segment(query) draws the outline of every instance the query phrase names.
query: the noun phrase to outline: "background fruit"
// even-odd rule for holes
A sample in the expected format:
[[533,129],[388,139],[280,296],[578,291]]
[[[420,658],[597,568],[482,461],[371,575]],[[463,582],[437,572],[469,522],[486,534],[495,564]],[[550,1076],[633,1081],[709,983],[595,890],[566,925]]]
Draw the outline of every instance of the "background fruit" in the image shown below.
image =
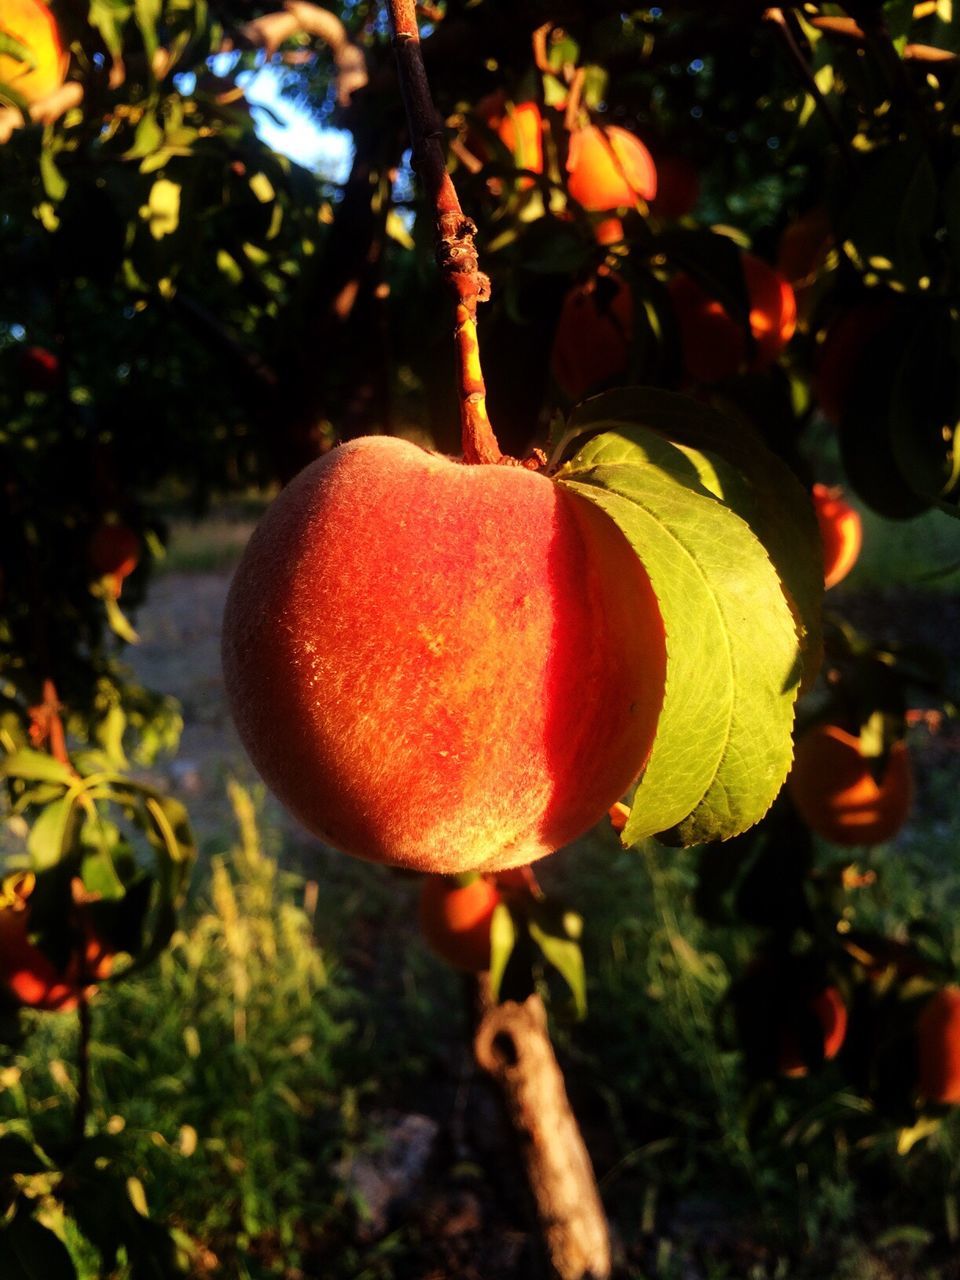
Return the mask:
[[786,347],[796,327],[796,305],[792,287],[773,268],[752,254],[742,253],[741,262],[749,300],[749,321],[755,349],[749,354],[744,329],[721,304],[688,275],[679,273],[670,283],[669,289],[680,331],[685,370],[695,381],[712,382],[746,371],[759,371],[773,363]]
[[823,546],[825,587],[829,588],[845,578],[856,562],[862,546],[862,523],[858,512],[843,499],[842,489],[829,487],[818,483],[813,486],[812,495]]
[[629,287],[619,274],[602,265],[589,280],[571,289],[564,299],[551,353],[551,370],[561,390],[573,401],[581,400],[589,391],[599,389],[609,380],[622,373],[627,368],[633,323],[633,302]]
[[120,595],[123,581],[133,572],[139,562],[141,543],[138,535],[124,523],[103,523],[95,530],[88,543],[88,554],[91,566],[99,576],[112,578],[115,597]]
[[781,1028],[779,1065],[781,1073],[792,1078],[800,1078],[808,1075],[810,1067],[797,1024],[797,1017],[815,1018],[822,1032],[822,1057],[824,1061],[831,1061],[837,1056],[845,1039],[847,1027],[847,1009],[836,986],[828,986],[810,998],[803,1009],[794,1012],[794,1016],[784,1022]]
[[32,69],[10,54],[0,53],[0,81],[8,84],[29,103],[44,99],[54,92],[64,81],[69,57],[62,47],[56,23],[49,8],[38,0],[4,0],[0,12],[0,34],[11,37],[26,47],[34,64]]
[[657,190],[657,175],[653,159],[646,147],[636,136],[617,126],[600,127],[591,125],[574,131],[570,135],[567,165],[569,195],[590,212],[601,212],[636,204],[638,199],[653,200]]
[[913,789],[909,758],[905,742],[895,741],[890,749],[884,774],[879,784],[875,780],[861,751],[859,738],[834,725],[821,724],[809,729],[797,742],[794,764],[788,780],[789,793],[802,819],[814,832],[839,845],[850,846],[874,844],[891,838],[905,822],[911,806]]
[[960,987],[948,986],[936,992],[924,1005],[917,1019],[918,1086],[921,1096],[930,1102],[955,1104],[960,1102]]
[[465,466],[395,438],[369,437],[350,442],[304,470],[281,494],[259,526],[234,577],[224,619],[223,662],[227,690],[242,739],[264,779],[303,824],[347,853],[420,870],[452,873],[527,864],[575,838],[602,817],[643,765],[653,741],[664,689],[665,657],[662,620],[646,574],[619,530],[594,506],[539,474],[514,466]]
[[422,934],[434,952],[453,966],[472,973],[489,969],[491,952],[490,933],[492,916],[501,896],[493,883],[480,876],[463,887],[443,876],[428,876],[423,884],[419,907],[419,921]]
[[[533,101],[514,103],[508,101],[503,93],[495,93],[477,103],[476,114],[496,134],[507,149],[513,154],[517,167],[537,173],[543,173],[542,117],[538,104]],[[486,150],[481,139],[470,137],[469,142],[471,150],[482,158],[486,158]],[[525,177],[520,180],[520,187],[526,189],[533,185],[533,178]],[[490,186],[499,190],[500,179],[493,179]]]

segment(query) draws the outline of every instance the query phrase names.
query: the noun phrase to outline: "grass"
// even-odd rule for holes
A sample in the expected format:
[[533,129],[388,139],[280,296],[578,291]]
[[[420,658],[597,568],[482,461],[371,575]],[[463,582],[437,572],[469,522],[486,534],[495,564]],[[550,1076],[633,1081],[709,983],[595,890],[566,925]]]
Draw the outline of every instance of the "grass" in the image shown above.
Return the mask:
[[[152,971],[107,988],[94,1003],[94,1124],[108,1165],[97,1176],[111,1219],[139,1203],[155,1222],[175,1229],[175,1246],[192,1274],[247,1280],[276,1276],[376,1280],[427,1274],[414,1224],[371,1241],[360,1232],[357,1199],[337,1174],[343,1158],[375,1140],[383,1108],[427,1111],[444,1124],[456,1079],[437,1085],[445,1053],[462,1036],[455,979],[425,954],[413,921],[417,881],[332,854],[311,853],[311,880],[277,868],[274,832],[258,833],[250,796],[232,789],[240,840],[216,850],[170,951]],[[692,908],[699,852],[655,848],[628,854],[604,831],[543,864],[542,879],[551,893],[568,898],[585,916],[591,1006],[586,1023],[555,1028],[570,1093],[585,1129],[607,1206],[626,1249],[617,1280],[789,1276],[791,1280],[937,1276],[959,1221],[960,1129],[955,1118],[904,1156],[896,1153],[897,1129],[866,1111],[833,1068],[805,1081],[752,1085],[742,1076],[738,1053],[719,1033],[727,984],[753,951],[756,931],[705,925]],[[29,1038],[0,1073],[0,1132],[20,1134],[54,1151],[69,1130],[75,1092],[73,1019],[37,1015]],[[918,831],[877,856],[883,888],[864,900],[862,922],[894,927],[929,913],[949,913],[960,900],[960,872],[952,868],[956,822]],[[44,1219],[68,1240],[82,1280],[140,1280],[134,1257],[107,1270],[64,1199],[48,1192]],[[298,850],[288,847],[280,863],[293,865]]]

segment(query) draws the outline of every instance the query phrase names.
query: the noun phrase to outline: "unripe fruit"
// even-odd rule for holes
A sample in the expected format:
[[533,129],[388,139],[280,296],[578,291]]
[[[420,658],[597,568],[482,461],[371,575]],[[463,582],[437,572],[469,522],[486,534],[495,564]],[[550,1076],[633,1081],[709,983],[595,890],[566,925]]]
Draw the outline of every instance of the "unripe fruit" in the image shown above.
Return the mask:
[[[807,1001],[805,1012],[816,1019],[822,1031],[823,1039],[822,1057],[824,1061],[831,1061],[837,1056],[845,1039],[848,1019],[846,1007],[836,987],[828,986]],[[791,1021],[785,1021],[780,1034],[779,1068],[781,1073],[792,1078],[803,1078],[809,1073],[809,1065],[804,1056],[801,1038]]]
[[960,987],[948,986],[934,993],[923,1007],[917,1019],[918,1089],[922,1097],[931,1102],[946,1104],[960,1104]]
[[141,545],[138,535],[125,524],[104,522],[94,532],[88,544],[88,555],[91,566],[98,576],[110,579],[114,597],[120,597],[123,582],[134,570],[139,562]]
[[9,53],[0,53],[0,81],[8,84],[29,103],[37,102],[51,95],[64,82],[69,58],[62,46],[56,23],[50,10],[41,0],[4,0],[0,9],[0,35],[10,37],[26,48],[30,62],[20,60]]
[[495,885],[481,876],[464,887],[443,876],[429,876],[423,883],[419,907],[419,921],[422,934],[433,951],[454,967],[470,972],[479,972],[490,968],[491,950],[490,931],[493,914],[501,898]]
[[788,779],[789,793],[802,820],[818,835],[841,846],[871,845],[890,839],[906,821],[912,801],[912,776],[906,744],[901,741],[892,743],[880,784],[875,780],[861,751],[859,738],[834,725],[821,724],[809,729],[797,742],[794,764]]
[[601,818],[643,767],[653,742],[664,689],[665,653],[662,619],[646,573],[619,529],[593,504],[547,478],[518,466],[464,465],[392,437],[354,439],[307,467],[277,498],[251,539],[231,586],[224,617],[223,660],[227,693],[242,740],[268,785],[306,828],[349,854],[424,871],[454,873],[527,864],[576,838]]
[[590,212],[602,212],[636,204],[639,198],[649,202],[656,196],[657,176],[653,159],[646,147],[636,136],[617,126],[589,126],[575,130],[570,135],[566,168],[568,173],[567,187],[570,196]]
[[551,355],[551,369],[559,387],[573,402],[582,399],[589,391],[599,389],[611,379],[623,373],[627,366],[633,325],[633,303],[630,289],[620,275],[601,265],[594,277],[570,290],[563,301]]
[[677,275],[670,283],[669,290],[680,331],[684,365],[689,376],[700,382],[714,382],[744,372],[760,371],[775,362],[787,345],[796,328],[796,305],[792,287],[771,266],[749,253],[743,253],[741,259],[749,303],[749,322],[755,348],[749,354],[746,335],[741,324],[725,310],[721,303],[686,274]]
[[32,346],[22,350],[20,354],[20,370],[24,385],[28,390],[45,391],[53,390],[59,383],[59,358],[47,349],[39,346]]
[[846,577],[858,559],[862,544],[862,523],[859,513],[843,499],[841,490],[816,483],[811,491],[823,545],[825,587],[830,588]]

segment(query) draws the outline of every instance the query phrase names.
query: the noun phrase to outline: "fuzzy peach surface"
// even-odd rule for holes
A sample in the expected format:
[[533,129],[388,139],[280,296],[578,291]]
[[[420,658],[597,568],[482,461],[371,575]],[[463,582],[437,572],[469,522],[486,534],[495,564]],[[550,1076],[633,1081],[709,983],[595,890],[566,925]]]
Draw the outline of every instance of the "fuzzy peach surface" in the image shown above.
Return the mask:
[[280,799],[309,830],[348,853],[393,865],[447,873],[523,865],[570,842],[599,820],[640,771],[652,745],[664,690],[665,648],[662,620],[645,571],[621,533],[602,511],[543,476],[516,466],[466,466],[395,438],[371,437],[351,441],[306,468],[279,496],[254,534],[231,586],[224,621],[223,658],[226,686],[239,732],[255,765]]
[[62,47],[56,23],[48,7],[39,0],[2,0],[0,7],[0,34],[9,36],[24,45],[29,54],[32,65],[9,54],[0,54],[0,81],[8,84],[29,103],[40,101],[54,92],[65,80],[68,62],[68,56]]
[[875,780],[861,751],[859,739],[836,725],[817,725],[802,735],[797,744],[794,764],[787,785],[792,799],[802,819],[814,832],[839,845],[854,846],[875,844],[891,838],[906,821],[912,802],[912,776],[907,748],[902,741],[894,742],[888,755],[886,767],[879,784]]

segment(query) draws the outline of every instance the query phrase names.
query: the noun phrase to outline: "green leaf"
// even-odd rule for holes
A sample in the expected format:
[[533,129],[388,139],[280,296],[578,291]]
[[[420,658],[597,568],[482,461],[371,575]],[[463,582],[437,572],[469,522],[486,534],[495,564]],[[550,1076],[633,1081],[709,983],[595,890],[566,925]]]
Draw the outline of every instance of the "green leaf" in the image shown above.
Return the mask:
[[45,806],[31,828],[27,840],[27,847],[34,870],[43,870],[58,864],[68,844],[71,830],[71,819],[74,811],[75,795],[69,794]]
[[139,643],[139,637],[121,609],[116,599],[111,592],[107,591],[103,596],[108,624],[113,632],[126,643],[135,644]]
[[74,780],[74,774],[70,766],[48,754],[30,749],[23,749],[8,756],[0,762],[0,776],[31,781],[57,783],[70,786]]
[[491,946],[490,985],[492,998],[497,1001],[504,974],[516,943],[517,935],[512,915],[506,903],[501,901],[495,908],[491,920],[490,942]]
[[21,1135],[13,1133],[7,1133],[0,1136],[0,1177],[7,1178],[15,1174],[39,1174],[49,1170],[50,1164],[40,1149]]
[[54,150],[49,144],[50,130],[45,130],[44,144],[41,149],[39,160],[40,173],[44,191],[50,201],[57,203],[61,201],[66,194],[68,187],[67,182],[57,165]]
[[582,918],[577,914],[547,900],[538,900],[530,906],[528,926],[530,936],[549,965],[559,973],[571,990],[576,1018],[583,1019],[587,1013],[585,968],[579,940],[582,934]]
[[780,577],[787,599],[801,632],[805,686],[813,682],[821,665],[823,648],[821,610],[824,589],[820,533],[810,496],[791,469],[766,446],[759,434],[741,420],[733,420],[693,400],[675,393],[646,387],[617,389],[597,396],[575,409],[570,420],[570,430],[603,431],[635,426],[651,428],[678,445],[685,446],[702,484],[745,520],[766,549]]
[[158,46],[157,24],[161,16],[163,7],[162,0],[134,0],[134,10],[137,24],[142,35],[148,63],[151,63]]
[[666,692],[653,751],[639,784],[623,839],[630,845],[658,832],[684,844],[728,838],[753,825],[765,814],[785,779],[792,755],[791,731],[799,674],[799,651],[795,628],[771,560],[749,526],[702,485],[690,457],[654,432],[633,426],[628,435],[613,431],[593,439],[558,475],[559,482],[597,504],[615,521],[642,560],[659,601],[666,629],[668,659]]
[[19,40],[14,36],[7,32],[0,31],[0,55],[7,56],[23,64],[25,73],[35,69],[37,62],[29,45]]

